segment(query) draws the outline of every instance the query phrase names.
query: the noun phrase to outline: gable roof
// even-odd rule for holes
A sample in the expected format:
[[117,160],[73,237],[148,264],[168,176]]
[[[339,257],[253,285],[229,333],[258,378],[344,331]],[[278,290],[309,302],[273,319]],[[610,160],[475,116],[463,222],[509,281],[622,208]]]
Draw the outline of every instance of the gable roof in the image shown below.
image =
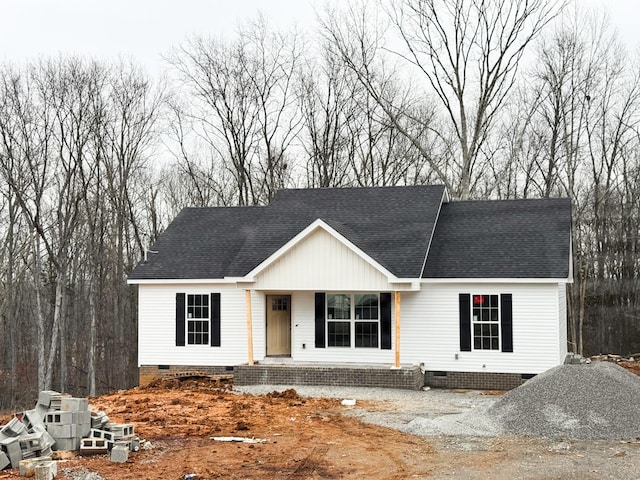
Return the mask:
[[371,267],[386,277],[393,277],[393,274],[380,265],[365,252],[354,245],[345,237],[323,220],[317,219],[309,225],[284,245],[249,272],[247,276],[252,277],[259,274],[291,252],[292,249],[298,247],[308,239],[319,231],[322,231],[329,236],[346,247],[355,255],[359,257],[363,260]]
[[568,278],[570,274],[570,258],[571,207],[569,198],[557,199],[531,199],[488,201],[457,201],[443,204],[422,278]]
[[300,189],[284,190],[277,193],[267,207],[220,207],[183,209],[151,249],[159,253],[149,254],[147,262],[141,262],[129,276],[129,280],[160,279],[220,279],[226,277],[243,277],[316,220],[320,219],[390,272],[400,278],[419,278],[441,204],[446,195],[444,186],[432,186]]

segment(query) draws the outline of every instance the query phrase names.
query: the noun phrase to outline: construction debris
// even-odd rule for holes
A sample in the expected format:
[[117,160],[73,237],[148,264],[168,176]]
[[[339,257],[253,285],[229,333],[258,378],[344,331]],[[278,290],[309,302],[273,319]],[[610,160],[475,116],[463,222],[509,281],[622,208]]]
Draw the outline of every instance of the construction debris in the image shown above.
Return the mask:
[[640,362],[640,352],[627,356],[627,357],[615,354],[605,354],[595,355],[590,357],[591,360],[603,361],[607,361],[616,363],[625,362]]
[[7,424],[0,428],[0,470],[10,467],[19,468],[22,475],[31,475],[45,479],[54,478],[57,472],[57,463],[52,458],[52,451],[78,451],[83,455],[112,452],[117,447],[116,453],[110,454],[113,462],[126,462],[130,451],[139,451],[140,441],[134,434],[134,425],[111,423],[103,411],[91,411],[87,398],[78,398],[52,391],[41,391],[34,409],[15,414]]
[[256,438],[228,436],[229,437],[211,437],[212,440],[222,442],[235,442],[255,444],[260,443],[266,443],[269,441],[266,439],[262,439]]

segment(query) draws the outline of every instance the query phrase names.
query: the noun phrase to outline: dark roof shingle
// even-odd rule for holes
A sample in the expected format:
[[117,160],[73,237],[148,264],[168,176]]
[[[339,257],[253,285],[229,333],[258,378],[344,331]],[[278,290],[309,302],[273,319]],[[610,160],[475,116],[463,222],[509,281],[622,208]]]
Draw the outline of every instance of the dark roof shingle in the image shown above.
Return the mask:
[[571,217],[570,199],[522,199],[518,200],[484,201],[459,201],[443,204],[422,278],[565,278],[569,277]]
[[[443,186],[412,186],[408,187],[346,188],[285,190],[277,193],[270,205],[262,207],[184,208],[153,246],[147,262],[140,262],[128,277],[133,280],[158,279],[213,279],[244,276],[317,219],[321,219],[397,277],[404,278],[540,278],[569,278],[571,209],[569,199],[442,202],[445,192]],[[428,259],[422,272],[428,246]]]
[[319,217],[396,276],[408,278],[418,278],[444,193],[444,186],[396,187],[305,189],[282,190],[275,195],[271,203],[264,207],[233,207],[187,208],[181,211],[151,249],[159,253],[149,255],[148,262],[141,262],[128,277],[132,279],[207,279],[244,276]]

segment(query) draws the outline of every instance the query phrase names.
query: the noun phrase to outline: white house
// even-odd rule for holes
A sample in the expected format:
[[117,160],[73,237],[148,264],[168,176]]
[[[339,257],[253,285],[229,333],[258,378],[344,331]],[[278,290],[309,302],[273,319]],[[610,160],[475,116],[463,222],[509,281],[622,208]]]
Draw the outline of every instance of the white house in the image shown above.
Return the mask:
[[180,369],[232,369],[242,366],[281,364],[309,369],[319,365],[341,368],[362,365],[398,370],[420,367],[429,384],[449,386],[489,384],[492,376],[508,375],[519,380],[562,363],[566,354],[566,284],[572,281],[571,236],[571,208],[569,199],[482,201],[451,201],[443,186],[389,187],[282,190],[268,206],[191,208],[183,209],[151,248],[155,252],[133,270],[127,282],[138,285],[139,307],[138,359],[142,378]]

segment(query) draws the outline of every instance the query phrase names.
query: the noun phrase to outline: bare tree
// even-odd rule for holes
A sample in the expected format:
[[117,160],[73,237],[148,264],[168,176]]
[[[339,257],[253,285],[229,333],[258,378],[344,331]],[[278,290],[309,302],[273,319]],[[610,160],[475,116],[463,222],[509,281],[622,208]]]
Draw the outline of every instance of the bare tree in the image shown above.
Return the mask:
[[418,153],[421,159],[418,163],[427,164],[429,169],[439,181],[451,188],[452,183],[448,169],[448,160],[444,155],[434,153],[439,150],[443,151],[447,149],[447,138],[434,122],[434,108],[426,96],[415,93],[421,91],[410,84],[403,88],[399,88],[401,84],[398,78],[399,65],[393,63],[389,64],[386,48],[388,25],[380,19],[379,10],[368,1],[355,5],[351,5],[344,11],[326,10],[321,21],[322,31],[329,50],[351,73],[367,94],[381,109],[387,122],[410,142],[412,150]]
[[376,101],[380,103],[399,129],[420,149],[422,142],[399,124],[397,108],[386,98],[376,79],[377,75],[372,69],[373,59],[379,49],[394,52],[420,73],[429,87],[424,91],[434,94],[458,142],[451,161],[454,171],[450,172],[427,151],[422,152],[433,170],[444,184],[460,198],[469,198],[474,176],[479,175],[483,165],[478,164],[479,156],[516,77],[519,65],[526,48],[540,32],[560,11],[562,4],[552,0],[497,0],[480,2],[472,0],[399,0],[386,10],[405,48],[399,49],[380,44],[380,37],[370,33],[368,5],[357,13],[350,9],[342,26],[336,19],[335,14],[327,14],[324,24],[325,34],[330,38],[348,67],[354,71]]
[[300,78],[299,87],[300,110],[304,119],[304,127],[301,133],[301,142],[307,156],[306,166],[307,176],[307,185],[311,187],[333,187],[348,184],[348,168],[350,159],[353,155],[353,138],[350,134],[348,125],[355,120],[357,107],[355,100],[357,85],[342,67],[341,63],[326,50],[321,61],[309,62]]
[[[284,185],[287,172],[286,152],[300,127],[300,118],[297,112],[293,86],[300,54],[297,34],[286,35],[273,33],[260,17],[256,22],[241,28],[237,39],[228,42],[200,37],[194,38],[174,51],[168,60],[178,74],[180,81],[190,89],[189,106],[178,113],[189,115],[194,132],[211,151],[210,157],[216,156],[221,159],[224,167],[233,177],[237,194],[236,203],[240,205],[257,204],[267,201],[276,189]],[[183,145],[184,134],[178,141]],[[180,129],[187,125],[182,121]]]

